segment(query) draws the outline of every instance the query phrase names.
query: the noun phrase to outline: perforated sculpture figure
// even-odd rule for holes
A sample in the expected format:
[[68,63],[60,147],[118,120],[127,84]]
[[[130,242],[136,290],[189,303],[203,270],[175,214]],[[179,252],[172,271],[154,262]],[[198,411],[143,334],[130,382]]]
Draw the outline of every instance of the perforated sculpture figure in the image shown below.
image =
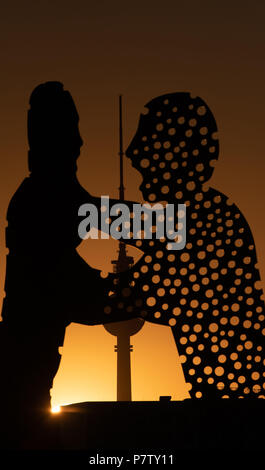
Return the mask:
[[149,202],[185,203],[187,208],[187,237],[185,250],[169,252],[166,248],[166,240],[137,240],[136,245],[146,254],[129,277],[142,291],[141,299],[136,300],[141,307],[146,320],[171,327],[180,356],[186,380],[189,385],[191,398],[264,396],[264,304],[258,282],[260,278],[256,265],[257,260],[254,242],[248,223],[236,205],[225,195],[206,184],[212,174],[219,150],[216,133],[217,129],[213,115],[204,101],[200,97],[192,98],[189,93],[173,93],[155,98],[146,105],[148,112],[140,117],[139,127],[126,153],[132,164],[144,176],[140,188],[145,200]]

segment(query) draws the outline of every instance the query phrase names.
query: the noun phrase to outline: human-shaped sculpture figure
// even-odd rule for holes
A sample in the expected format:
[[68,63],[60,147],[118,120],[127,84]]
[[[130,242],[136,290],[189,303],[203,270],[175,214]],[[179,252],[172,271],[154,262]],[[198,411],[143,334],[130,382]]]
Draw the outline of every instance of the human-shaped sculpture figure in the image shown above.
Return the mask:
[[115,315],[111,317],[103,311],[113,282],[113,275],[102,279],[100,271],[91,268],[76,252],[76,248],[82,241],[77,233],[80,220],[78,215],[79,207],[85,203],[93,203],[96,207],[100,207],[100,198],[93,197],[81,186],[77,178],[77,161],[82,143],[78,127],[78,115],[73,101],[69,92],[65,91],[62,84],[57,82],[48,82],[37,87],[31,95],[28,116],[29,164],[30,175],[26,177],[10,201],[7,216],[6,243],[8,249],[5,288],[6,296],[4,300],[2,314],[3,320],[0,325],[1,341],[1,379],[4,384],[1,388],[1,400],[9,411],[8,422],[12,409],[14,415],[22,414],[21,421],[27,415],[50,411],[50,392],[61,358],[58,348],[63,345],[65,329],[72,320],[92,325],[132,318],[134,312],[125,313],[118,309]]
[[185,249],[178,251],[168,251],[166,238],[159,240],[139,240],[135,244],[146,254],[128,276],[128,283],[133,279],[134,288],[143,289],[140,301],[143,314],[148,321],[171,326],[192,398],[227,397],[264,397],[264,304],[258,283],[260,279],[253,236],[246,220],[236,205],[222,193],[206,184],[212,174],[219,151],[215,119],[205,102],[199,97],[191,97],[189,93],[174,93],[155,98],[146,105],[148,113],[141,115],[138,129],[126,152],[133,165],[144,177],[140,188],[146,201],[152,203],[166,202],[176,205],[176,215],[178,210],[177,204],[184,203],[187,209],[187,236]]

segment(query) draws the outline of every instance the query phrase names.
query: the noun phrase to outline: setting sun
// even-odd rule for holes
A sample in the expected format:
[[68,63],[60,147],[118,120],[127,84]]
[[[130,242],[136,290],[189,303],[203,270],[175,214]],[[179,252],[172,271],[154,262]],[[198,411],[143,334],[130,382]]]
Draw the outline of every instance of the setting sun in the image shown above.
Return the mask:
[[55,413],[53,414],[58,413],[61,411],[61,407],[58,405],[54,406],[51,408],[51,413]]

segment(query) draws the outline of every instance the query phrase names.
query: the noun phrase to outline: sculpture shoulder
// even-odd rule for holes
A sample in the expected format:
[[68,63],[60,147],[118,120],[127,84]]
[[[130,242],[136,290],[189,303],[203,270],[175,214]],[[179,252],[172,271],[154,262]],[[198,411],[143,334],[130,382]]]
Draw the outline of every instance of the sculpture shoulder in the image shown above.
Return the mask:
[[211,190],[214,195],[214,200],[220,203],[221,207],[221,214],[224,220],[227,230],[234,230],[235,231],[234,235],[238,235],[242,234],[243,238],[249,238],[249,243],[253,242],[253,237],[252,233],[251,228],[245,216],[236,203],[231,198],[216,190]]
[[7,212],[7,219],[9,220],[16,216],[24,214],[32,210],[36,211],[48,209],[49,211],[53,208],[57,212],[59,205],[61,209],[71,206],[77,207],[86,202],[91,202],[92,197],[81,185],[77,179],[75,179],[68,181],[45,181],[31,177],[27,177],[22,182],[12,197],[9,204]]
[[191,230],[193,234],[192,238],[196,239],[201,237],[201,235],[212,240],[218,240],[223,243],[228,251],[230,249],[239,255],[244,256],[250,256],[249,253],[251,253],[251,258],[254,265],[256,261],[256,252],[253,234],[246,218],[237,205],[230,197],[213,188],[211,188],[195,195],[195,201],[192,205],[190,213],[188,215],[188,222],[190,222]]
[[217,190],[213,188],[209,188],[208,190],[202,193],[201,200],[199,202],[202,207],[201,207],[207,216],[212,212],[212,216],[208,217],[209,218],[209,222],[216,219],[218,225],[223,225],[225,230],[229,231],[233,230],[235,235],[239,233],[244,233],[244,237],[248,237],[249,239],[253,241],[253,238],[251,230],[246,218],[236,203],[228,196]]

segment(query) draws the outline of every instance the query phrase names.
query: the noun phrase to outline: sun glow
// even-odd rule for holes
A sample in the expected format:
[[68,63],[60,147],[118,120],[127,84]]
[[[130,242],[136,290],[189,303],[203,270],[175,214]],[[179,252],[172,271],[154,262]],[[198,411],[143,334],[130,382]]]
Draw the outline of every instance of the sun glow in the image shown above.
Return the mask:
[[55,413],[53,414],[58,413],[62,412],[61,411],[61,409],[60,405],[55,405],[57,406],[53,406],[51,409],[51,413]]

